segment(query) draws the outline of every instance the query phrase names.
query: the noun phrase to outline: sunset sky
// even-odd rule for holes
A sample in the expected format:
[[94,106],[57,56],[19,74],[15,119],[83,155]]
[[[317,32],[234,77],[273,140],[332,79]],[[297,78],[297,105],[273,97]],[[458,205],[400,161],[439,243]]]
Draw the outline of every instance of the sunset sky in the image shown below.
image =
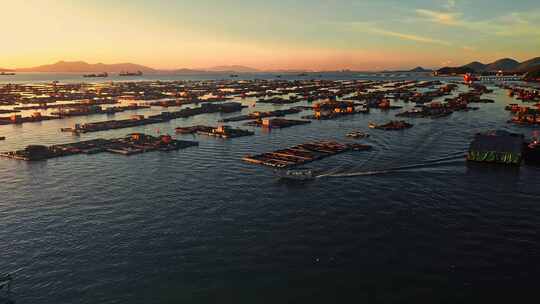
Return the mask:
[[33,0],[16,1],[2,0],[2,17],[0,23],[2,30],[2,49],[0,59],[0,67],[7,68],[26,67],[51,63],[61,60],[82,60],[92,63],[134,62],[157,68],[201,68],[219,65],[244,65],[262,69],[352,69],[363,70],[458,65],[475,60],[487,62],[504,57],[526,60],[540,55],[540,3],[536,0],[439,0],[387,0],[373,1],[351,0],[284,0],[280,1],[244,0],[95,0],[91,1]]

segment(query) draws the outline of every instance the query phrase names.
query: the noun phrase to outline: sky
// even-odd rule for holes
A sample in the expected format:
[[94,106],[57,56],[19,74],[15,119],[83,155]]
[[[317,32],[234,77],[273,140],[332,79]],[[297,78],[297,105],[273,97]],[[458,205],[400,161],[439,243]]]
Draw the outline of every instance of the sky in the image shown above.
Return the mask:
[[189,68],[202,68],[220,65],[243,65],[261,69],[360,70],[371,70],[460,65],[476,60],[488,62],[508,56],[521,61],[540,56],[540,2],[536,0],[380,0],[376,1],[352,0],[95,0],[0,0],[3,15],[0,19],[1,36],[0,67],[5,68],[27,67],[51,63],[61,60],[112,63],[131,62],[162,69]]

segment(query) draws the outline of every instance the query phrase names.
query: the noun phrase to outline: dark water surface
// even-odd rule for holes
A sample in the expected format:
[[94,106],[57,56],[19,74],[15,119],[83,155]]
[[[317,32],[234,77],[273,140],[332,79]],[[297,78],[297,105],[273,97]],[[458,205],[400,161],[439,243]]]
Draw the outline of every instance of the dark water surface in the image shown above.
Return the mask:
[[[451,115],[440,119],[410,119],[416,127],[402,132],[369,131],[373,151],[341,154],[310,165],[327,175],[305,183],[279,181],[268,169],[241,162],[244,154],[262,152],[318,139],[346,141],[345,134],[356,129],[367,131],[368,121],[385,122],[398,113],[374,111],[369,115],[358,115],[270,132],[255,129],[256,135],[227,141],[197,137],[201,147],[169,153],[149,153],[128,157],[106,154],[75,156],[34,163],[0,159],[0,272],[16,271],[14,287],[16,303],[288,303],[331,302],[398,303],[440,302],[451,303],[476,302],[485,298],[517,299],[534,293],[540,273],[540,169],[526,166],[516,168],[467,165],[463,158],[475,132],[498,128],[530,134],[532,129],[507,126],[509,114],[502,109],[512,101],[502,90],[485,96],[495,99],[497,103],[478,105],[481,110]],[[155,125],[83,135],[79,138],[59,131],[59,127],[70,126],[76,121],[99,121],[107,117],[98,115],[17,126],[0,126],[0,135],[9,138],[0,144],[1,151],[19,148],[31,143],[51,144],[100,137],[117,137],[135,131],[171,133],[175,127],[198,123],[215,124],[221,115],[206,115]],[[258,106],[256,110],[280,108],[270,105]],[[156,108],[138,112],[144,114],[163,111]],[[116,115],[119,119],[135,112]]]

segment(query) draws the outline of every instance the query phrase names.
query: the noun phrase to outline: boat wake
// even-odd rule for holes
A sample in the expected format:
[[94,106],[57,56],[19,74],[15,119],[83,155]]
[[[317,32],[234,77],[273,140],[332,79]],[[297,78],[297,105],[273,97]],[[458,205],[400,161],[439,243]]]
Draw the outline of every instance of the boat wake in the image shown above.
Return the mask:
[[431,160],[427,160],[421,163],[387,168],[383,168],[365,169],[361,171],[349,172],[340,171],[341,167],[337,168],[316,176],[316,178],[340,178],[364,176],[378,175],[403,172],[422,171],[426,169],[431,169],[453,165],[462,163],[464,158],[464,152],[457,152],[446,157]]

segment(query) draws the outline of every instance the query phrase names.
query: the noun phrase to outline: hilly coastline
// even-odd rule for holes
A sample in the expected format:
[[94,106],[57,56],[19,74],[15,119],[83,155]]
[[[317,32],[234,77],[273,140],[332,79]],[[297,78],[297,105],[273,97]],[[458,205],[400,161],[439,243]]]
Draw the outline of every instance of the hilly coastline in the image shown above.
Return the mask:
[[106,72],[110,73],[131,72],[140,71],[146,74],[195,74],[215,72],[232,72],[247,73],[260,72],[260,70],[244,66],[235,65],[227,66],[218,66],[205,69],[189,69],[185,68],[165,70],[156,69],[142,65],[131,63],[105,64],[101,63],[91,64],[84,61],[59,61],[52,64],[43,65],[27,68],[19,68],[14,70],[6,69],[0,69],[0,72],[9,72],[13,71],[20,72],[35,72],[58,73],[99,73]]
[[248,73],[252,73],[261,72],[260,70],[253,68],[245,66],[237,65],[229,65],[227,66],[218,66],[209,68],[204,70],[208,72],[231,72]]
[[[84,61],[59,61],[52,64],[43,65],[27,68],[12,69],[0,68],[0,72],[33,72],[56,73],[99,73],[106,72],[110,73],[131,72],[141,71],[146,74],[192,74],[215,73],[248,73],[271,72],[295,72],[292,70],[271,70],[267,71],[240,65],[229,65],[198,69],[189,69],[185,68],[173,69],[155,69],[147,66],[131,63],[106,64],[102,63],[91,64]],[[435,70],[440,74],[490,73],[493,73],[501,71],[505,73],[515,73],[524,74],[538,70],[540,66],[540,57],[536,57],[523,62],[518,61],[510,58],[504,58],[487,64],[477,61],[458,67],[445,67]],[[419,67],[401,72],[432,72],[432,70]]]
[[37,67],[15,69],[18,72],[43,72],[58,73],[62,72],[69,73],[81,73],[90,72],[94,73],[107,72],[116,73],[128,71],[140,71],[144,73],[155,73],[157,70],[141,65],[129,63],[109,64],[98,63],[93,65],[83,61],[60,61],[53,64],[37,66]]
[[444,67],[436,71],[440,74],[454,74],[477,73],[495,73],[501,71],[505,73],[515,73],[524,74],[536,70],[540,65],[540,57],[536,57],[526,61],[522,62],[509,58],[500,59],[491,63],[486,64],[476,61],[470,63],[463,66],[457,67]]

